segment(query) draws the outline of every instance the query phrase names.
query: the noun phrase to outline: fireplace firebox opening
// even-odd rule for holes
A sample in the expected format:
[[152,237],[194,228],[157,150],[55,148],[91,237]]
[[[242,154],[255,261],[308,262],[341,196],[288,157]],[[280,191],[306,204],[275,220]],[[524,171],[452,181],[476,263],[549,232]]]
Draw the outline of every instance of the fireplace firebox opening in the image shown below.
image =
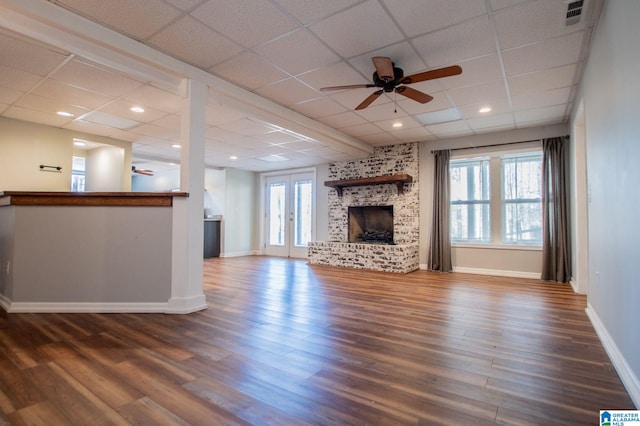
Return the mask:
[[352,206],[348,207],[348,242],[360,243],[394,244],[393,225],[393,205],[386,205],[384,206]]

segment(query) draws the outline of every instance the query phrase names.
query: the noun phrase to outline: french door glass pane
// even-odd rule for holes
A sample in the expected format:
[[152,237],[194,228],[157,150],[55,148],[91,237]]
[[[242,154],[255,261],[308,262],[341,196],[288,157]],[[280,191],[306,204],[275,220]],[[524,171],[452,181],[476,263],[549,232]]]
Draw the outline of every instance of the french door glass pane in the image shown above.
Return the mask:
[[295,246],[307,246],[311,238],[312,220],[312,180],[305,180],[303,181],[296,181],[294,185],[294,222],[295,226],[294,235],[294,242]]
[[269,192],[269,210],[270,225],[269,240],[269,245],[283,246],[285,243],[284,239],[285,235],[286,214],[285,209],[285,183],[274,183],[270,185]]

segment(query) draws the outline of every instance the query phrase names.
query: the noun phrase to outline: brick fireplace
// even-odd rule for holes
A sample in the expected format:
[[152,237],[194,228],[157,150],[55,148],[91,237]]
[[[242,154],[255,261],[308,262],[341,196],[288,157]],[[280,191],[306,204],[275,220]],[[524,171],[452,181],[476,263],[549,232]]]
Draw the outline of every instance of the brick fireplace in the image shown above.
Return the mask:
[[[329,191],[328,199],[329,209],[329,241],[309,243],[308,255],[310,264],[316,264],[405,273],[419,268],[418,251],[419,236],[418,143],[412,143],[376,148],[371,156],[365,159],[331,164],[329,168],[329,186],[336,188]],[[391,241],[384,241],[380,233],[389,232],[379,229],[380,222],[375,222],[372,241],[356,241],[350,234],[350,228],[359,228],[358,219],[350,218],[349,211],[363,211],[374,207],[383,211],[375,221],[387,222],[386,226],[391,228]],[[389,181],[388,177],[398,177]],[[360,215],[360,223],[364,222]]]

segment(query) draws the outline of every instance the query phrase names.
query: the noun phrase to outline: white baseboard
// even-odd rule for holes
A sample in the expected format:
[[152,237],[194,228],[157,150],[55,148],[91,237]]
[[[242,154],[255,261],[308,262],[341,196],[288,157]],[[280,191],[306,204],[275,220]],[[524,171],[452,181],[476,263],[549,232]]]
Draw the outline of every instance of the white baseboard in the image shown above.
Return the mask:
[[220,257],[238,257],[247,256],[258,255],[262,254],[258,251],[249,251],[245,252],[240,252],[222,253],[221,252]]
[[640,408],[640,381],[611,337],[606,328],[589,302],[585,310],[603,346],[629,394],[636,407]]
[[[536,279],[540,279],[540,273],[536,272],[527,272],[521,271],[503,270],[485,269],[479,268],[457,267],[453,267],[453,272],[462,273],[484,275],[518,278]],[[420,264],[420,270],[428,270],[428,266],[425,264]]]
[[168,303],[87,303],[65,302],[54,303],[52,302],[13,302],[9,301],[8,306],[2,305],[8,313],[166,313],[168,310]]
[[0,307],[2,307],[5,311],[9,312],[9,309],[11,305],[11,300],[9,299],[5,296],[1,294],[0,295]]

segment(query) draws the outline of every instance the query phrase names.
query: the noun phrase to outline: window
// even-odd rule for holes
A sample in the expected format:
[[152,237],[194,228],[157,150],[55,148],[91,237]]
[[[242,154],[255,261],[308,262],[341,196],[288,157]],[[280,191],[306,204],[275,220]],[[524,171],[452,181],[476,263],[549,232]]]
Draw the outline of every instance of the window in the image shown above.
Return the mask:
[[514,244],[529,244],[542,245],[542,202],[541,197],[542,153],[532,153],[502,157],[502,235],[503,243]]
[[450,225],[452,241],[481,242],[490,242],[490,197],[489,174],[489,158],[477,158],[475,159],[454,160],[450,162],[450,194],[451,204]]
[[450,235],[452,243],[465,243],[527,245],[541,246],[542,242],[541,178],[542,174],[542,153],[537,150],[526,152],[513,151],[497,153],[481,157],[451,159],[450,166]]
[[72,161],[71,192],[85,192],[85,158],[81,157],[73,156]]

